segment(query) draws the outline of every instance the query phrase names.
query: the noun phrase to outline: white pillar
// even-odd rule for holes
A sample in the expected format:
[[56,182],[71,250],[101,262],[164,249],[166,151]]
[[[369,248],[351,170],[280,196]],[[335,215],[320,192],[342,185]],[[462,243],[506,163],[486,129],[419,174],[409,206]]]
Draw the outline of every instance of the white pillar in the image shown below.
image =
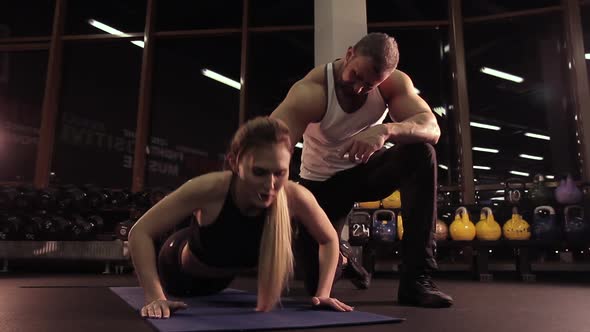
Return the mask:
[[[315,0],[314,5],[314,39],[315,61],[316,66],[330,62],[338,58],[343,58],[348,47],[353,45],[359,40],[367,34],[366,5],[366,0]],[[341,235],[343,239],[348,240],[348,228],[346,223]]]
[[353,46],[357,41],[367,34],[366,7],[366,0],[315,0],[314,17],[315,36],[314,40],[315,60],[315,66],[323,64],[345,56],[346,51],[349,46]]

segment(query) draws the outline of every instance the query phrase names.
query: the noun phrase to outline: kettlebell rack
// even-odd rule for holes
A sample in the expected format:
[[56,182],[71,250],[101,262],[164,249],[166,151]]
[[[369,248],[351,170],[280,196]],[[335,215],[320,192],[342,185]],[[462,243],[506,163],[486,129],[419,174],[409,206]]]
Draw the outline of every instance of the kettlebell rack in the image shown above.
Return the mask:
[[[483,240],[475,239],[467,241],[446,239],[436,241],[436,255],[440,272],[469,272],[475,280],[484,281],[492,281],[494,271],[514,271],[520,280],[527,282],[536,281],[536,272],[557,271],[577,272],[582,271],[590,271],[590,238],[582,241],[568,241],[564,239],[546,240],[537,239],[515,240],[501,238],[497,240]],[[370,208],[357,208],[351,211],[348,218],[349,241],[355,250],[362,258],[363,265],[369,272],[375,272],[378,267],[386,266],[385,270],[392,272],[398,272],[401,261],[401,240],[398,232],[403,231],[396,223],[389,224],[374,217],[376,212],[381,212],[389,210],[396,216],[403,213],[402,209]],[[384,241],[382,235],[375,231],[375,227],[380,228],[382,224],[388,226],[394,234]],[[494,256],[499,252],[503,252],[504,256],[500,259]],[[549,255],[554,255],[553,259],[546,259]]]

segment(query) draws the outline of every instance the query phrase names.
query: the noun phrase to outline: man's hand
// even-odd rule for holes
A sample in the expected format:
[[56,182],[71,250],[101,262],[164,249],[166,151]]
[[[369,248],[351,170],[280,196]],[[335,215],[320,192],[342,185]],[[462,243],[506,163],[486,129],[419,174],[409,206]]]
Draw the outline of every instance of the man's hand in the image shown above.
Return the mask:
[[359,133],[351,138],[343,147],[340,151],[340,157],[345,159],[348,154],[348,159],[352,162],[366,163],[375,151],[381,149],[388,138],[388,130],[386,126],[382,124],[379,124]]

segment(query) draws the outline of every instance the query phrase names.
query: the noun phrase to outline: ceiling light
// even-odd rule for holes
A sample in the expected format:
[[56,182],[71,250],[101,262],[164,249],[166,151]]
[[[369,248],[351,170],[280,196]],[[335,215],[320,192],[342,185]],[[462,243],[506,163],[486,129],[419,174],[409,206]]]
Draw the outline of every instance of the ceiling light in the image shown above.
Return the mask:
[[448,167],[446,165],[442,164],[438,164],[438,168],[439,167],[443,169],[448,170]]
[[202,69],[201,71],[203,75],[210,78],[240,90],[241,86],[242,85],[238,82],[212,71],[207,69]]
[[545,135],[538,134],[527,132],[526,131],[524,135],[528,137],[540,139],[546,140],[550,140],[550,137]]
[[446,109],[444,107],[440,106],[433,108],[433,112],[437,114],[442,117],[446,115]]
[[486,67],[483,67],[479,70],[483,73],[500,78],[518,83],[521,83],[525,80],[521,77],[520,77],[510,74],[501,71]]
[[480,166],[474,165],[473,168],[476,169],[487,170],[491,170],[491,167],[485,166]]
[[497,149],[486,148],[480,147],[473,147],[472,149],[475,151],[485,152],[494,153],[499,153],[499,150]]
[[509,173],[516,175],[525,176],[529,176],[529,173],[517,171],[512,171],[512,169]]
[[531,155],[525,154],[519,154],[519,157],[527,159],[536,160],[543,160],[544,158],[540,156]]
[[298,148],[303,148],[303,143],[301,142],[297,142],[299,143],[296,143],[295,147]]
[[470,124],[472,127],[476,127],[486,129],[493,130],[497,131],[501,129],[501,127],[497,126],[491,125],[475,122],[470,122]]
[[[124,36],[129,36],[129,35],[125,33],[93,19],[88,19],[88,23],[98,29],[113,35]],[[131,43],[143,48],[144,46],[144,42],[142,41],[131,41]]]

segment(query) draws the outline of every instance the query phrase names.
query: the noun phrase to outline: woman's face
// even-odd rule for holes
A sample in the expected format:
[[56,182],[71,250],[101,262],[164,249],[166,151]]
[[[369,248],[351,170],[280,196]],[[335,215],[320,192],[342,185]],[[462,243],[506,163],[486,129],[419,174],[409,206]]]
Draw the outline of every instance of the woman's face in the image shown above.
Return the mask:
[[267,208],[274,202],[280,189],[282,188],[289,177],[289,169],[291,154],[285,144],[280,143],[270,144],[250,149],[243,154],[238,162],[237,172],[242,184],[241,197],[246,200],[248,205],[260,208]]

